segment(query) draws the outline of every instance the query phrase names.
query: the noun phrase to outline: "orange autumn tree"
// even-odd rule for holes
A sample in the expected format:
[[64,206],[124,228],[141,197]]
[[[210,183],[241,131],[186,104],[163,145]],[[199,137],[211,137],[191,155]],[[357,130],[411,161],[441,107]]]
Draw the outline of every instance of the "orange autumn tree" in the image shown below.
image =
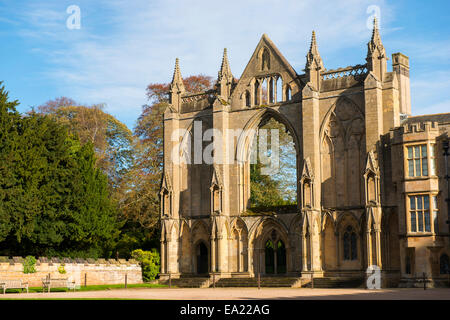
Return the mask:
[[[134,151],[134,163],[122,185],[122,193],[127,195],[121,205],[121,213],[126,221],[123,240],[120,244],[122,252],[129,252],[136,248],[144,248],[159,247],[159,190],[161,181],[163,165],[163,114],[169,102],[169,83],[151,83],[146,90],[149,104],[143,106],[134,131],[135,142]],[[190,93],[200,92],[211,89],[213,85],[212,78],[204,75],[194,75],[183,79],[186,91]]]

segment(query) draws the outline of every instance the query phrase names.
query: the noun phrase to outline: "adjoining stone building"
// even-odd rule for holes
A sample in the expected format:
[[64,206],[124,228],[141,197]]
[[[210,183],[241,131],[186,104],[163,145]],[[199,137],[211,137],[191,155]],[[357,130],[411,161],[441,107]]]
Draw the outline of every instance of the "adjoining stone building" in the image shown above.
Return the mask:
[[[450,254],[446,204],[447,190],[443,145],[449,139],[450,113],[411,117],[409,58],[401,53],[392,54],[392,71],[388,71],[386,53],[375,21],[364,64],[332,70],[326,69],[319,53],[314,32],[306,59],[305,74],[298,74],[267,36],[263,35],[239,80],[233,78],[225,49],[217,81],[213,90],[192,94],[185,91],[177,59],[170,91],[170,104],[164,115],[164,173],[161,189],[161,278],[215,273],[217,277],[254,277],[257,273],[306,277],[364,277],[368,266],[376,265],[380,268],[386,285],[411,283],[425,274],[431,280],[446,280]],[[247,210],[250,195],[249,152],[255,130],[268,118],[273,118],[284,124],[295,142],[297,161],[297,207],[268,214],[250,214]],[[224,139],[213,139],[214,157],[231,158],[232,162],[205,163],[174,161],[174,156],[196,157],[191,150],[192,140],[212,128],[219,130]],[[240,135],[227,137],[227,129],[243,129]],[[266,249],[268,240],[274,245],[271,251]],[[201,127],[195,127],[194,121],[201,121]],[[181,128],[187,131],[184,136],[179,134]],[[203,141],[203,147],[211,142]]]

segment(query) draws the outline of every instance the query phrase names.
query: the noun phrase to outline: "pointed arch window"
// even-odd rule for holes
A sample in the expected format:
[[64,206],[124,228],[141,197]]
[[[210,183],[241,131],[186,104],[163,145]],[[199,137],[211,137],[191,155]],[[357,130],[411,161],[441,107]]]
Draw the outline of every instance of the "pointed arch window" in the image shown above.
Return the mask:
[[344,255],[344,260],[356,260],[357,258],[357,239],[356,234],[351,226],[348,226],[345,232],[343,237]]
[[285,94],[285,100],[287,101],[291,100],[292,97],[291,96],[292,91],[289,85],[286,85]]
[[245,93],[245,105],[246,107],[250,107],[251,105],[251,96],[249,91],[247,90]]

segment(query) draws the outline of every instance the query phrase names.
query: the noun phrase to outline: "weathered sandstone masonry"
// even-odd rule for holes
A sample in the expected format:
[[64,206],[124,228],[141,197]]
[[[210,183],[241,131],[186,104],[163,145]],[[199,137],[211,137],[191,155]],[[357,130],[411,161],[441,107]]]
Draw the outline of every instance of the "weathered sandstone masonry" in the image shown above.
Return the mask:
[[[0,280],[9,279],[21,279],[28,282],[30,287],[37,286],[42,286],[42,279],[46,277],[50,274],[51,278],[65,278],[75,281],[77,285],[85,286],[85,280],[87,285],[120,284],[124,284],[126,276],[128,284],[134,284],[143,283],[142,278],[141,267],[137,261],[121,259],[117,260],[109,259],[73,259],[65,258],[61,259],[57,258],[38,258],[35,268],[37,272],[27,274],[23,273],[23,257],[17,257],[9,258],[5,257],[0,257]],[[62,265],[67,273],[61,274],[58,270]]]

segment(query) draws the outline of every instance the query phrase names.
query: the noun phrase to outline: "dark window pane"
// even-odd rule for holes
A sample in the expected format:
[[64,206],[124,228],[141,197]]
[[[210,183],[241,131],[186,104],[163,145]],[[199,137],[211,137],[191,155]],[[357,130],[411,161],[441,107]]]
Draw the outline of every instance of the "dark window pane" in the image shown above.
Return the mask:
[[416,214],[415,212],[411,212],[411,230],[412,232],[416,232],[417,231],[416,224]]
[[406,148],[408,149],[408,159],[412,159],[413,157],[413,148],[411,147]]
[[418,159],[416,160],[415,161],[415,176],[420,176],[421,171],[420,168],[420,160]]
[[425,211],[424,216],[425,214],[425,231],[427,232],[431,232],[430,217],[430,213],[429,211]]
[[423,212],[421,211],[419,212],[418,213],[418,230],[419,232],[423,232]]
[[356,234],[353,232],[351,235],[351,260],[356,260],[357,258],[357,241]]
[[427,158],[424,158],[422,161],[422,176],[427,176],[428,174],[428,163]]
[[343,241],[344,251],[344,260],[350,260],[350,243],[349,234],[346,232],[344,235]]
[[429,196],[425,196],[423,197],[424,201],[424,209],[428,210],[429,208]]
[[414,176],[414,165],[413,160],[408,160],[408,174],[411,178],[412,177]]
[[410,209],[414,210],[415,208],[415,197],[410,197]]
[[421,145],[422,156],[423,158],[427,157],[427,147],[428,146],[424,145],[422,147]]

